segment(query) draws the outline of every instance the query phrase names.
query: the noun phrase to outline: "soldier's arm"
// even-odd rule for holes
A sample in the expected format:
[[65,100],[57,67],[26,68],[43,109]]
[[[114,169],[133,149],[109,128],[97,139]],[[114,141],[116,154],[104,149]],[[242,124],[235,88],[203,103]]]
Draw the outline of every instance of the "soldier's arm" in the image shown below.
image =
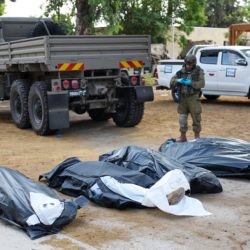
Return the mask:
[[178,85],[177,80],[177,75],[175,75],[171,78],[170,85],[172,87],[176,87]]
[[201,69],[200,68],[199,77],[197,81],[192,80],[190,86],[195,89],[199,89],[204,88],[205,84],[204,71]]

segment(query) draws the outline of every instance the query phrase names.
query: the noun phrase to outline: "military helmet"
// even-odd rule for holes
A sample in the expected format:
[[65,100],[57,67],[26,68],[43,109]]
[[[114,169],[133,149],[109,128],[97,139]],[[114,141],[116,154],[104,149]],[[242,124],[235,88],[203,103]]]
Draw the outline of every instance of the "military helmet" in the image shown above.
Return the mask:
[[195,55],[187,55],[185,59],[185,64],[190,64],[194,66],[195,66],[197,62],[196,57]]

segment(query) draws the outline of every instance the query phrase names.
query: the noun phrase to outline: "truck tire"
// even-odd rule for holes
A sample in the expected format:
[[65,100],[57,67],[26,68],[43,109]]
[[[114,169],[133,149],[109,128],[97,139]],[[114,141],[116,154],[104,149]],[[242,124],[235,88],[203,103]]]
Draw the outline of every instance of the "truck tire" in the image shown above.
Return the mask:
[[[50,33],[50,35],[66,35],[66,32],[57,24],[51,21],[45,21],[47,27]],[[48,34],[44,26],[43,22],[39,21],[35,26],[33,30],[31,32],[30,37],[34,37],[43,36],[49,35]]]
[[116,112],[113,116],[113,119],[117,126],[122,127],[131,127],[135,126],[140,123],[143,117],[144,111],[144,103],[138,103],[136,99],[135,93],[133,89],[129,89],[127,93],[122,97],[120,98],[120,102],[116,110]]
[[125,86],[129,86],[130,84],[130,79],[128,73],[125,71],[121,71],[121,81]]
[[88,113],[90,117],[93,121],[98,121],[96,122],[102,121],[106,121],[111,118],[111,114],[107,113],[106,114],[104,109],[91,109],[87,111],[89,112]]
[[172,99],[173,97],[174,102],[178,103],[179,101],[179,93],[178,88],[173,86],[171,89]]
[[30,127],[30,123],[28,109],[28,102],[29,88],[30,88],[29,84],[27,80],[19,79],[21,80],[15,80],[12,85],[11,87],[10,94],[10,106],[12,118],[17,127],[23,129],[28,128]]
[[47,86],[45,82],[41,81],[37,82],[36,82],[31,86],[29,94],[28,102],[29,112],[29,116],[32,127],[36,134],[41,135],[46,135],[50,133],[49,124],[49,116],[48,105],[47,90]]
[[217,95],[204,95],[204,97],[208,100],[215,100],[219,98],[221,96]]
[[75,113],[80,115],[85,113],[86,112],[86,108],[79,105],[72,107],[72,111],[75,112]]

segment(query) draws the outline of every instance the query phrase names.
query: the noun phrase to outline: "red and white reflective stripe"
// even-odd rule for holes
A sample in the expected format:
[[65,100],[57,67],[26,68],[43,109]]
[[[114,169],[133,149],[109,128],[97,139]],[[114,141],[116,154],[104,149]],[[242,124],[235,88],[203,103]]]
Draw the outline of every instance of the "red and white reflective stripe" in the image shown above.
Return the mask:
[[142,68],[144,64],[142,61],[120,61],[120,68]]
[[58,64],[57,66],[59,71],[80,71],[84,70],[84,64],[82,63],[65,63],[61,64]]

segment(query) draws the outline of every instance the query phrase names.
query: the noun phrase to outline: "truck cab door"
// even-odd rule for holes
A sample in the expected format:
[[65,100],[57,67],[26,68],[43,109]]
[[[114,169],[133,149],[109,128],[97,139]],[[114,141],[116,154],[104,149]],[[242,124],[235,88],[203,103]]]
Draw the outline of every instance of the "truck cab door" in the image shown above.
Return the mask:
[[199,53],[201,54],[196,57],[199,58],[198,65],[204,70],[205,76],[205,86],[203,90],[201,91],[205,94],[216,94],[216,93],[218,89],[218,73],[219,75],[218,62],[219,50],[201,50]]
[[[239,52],[230,50],[225,50],[221,52],[221,60],[219,68],[220,68],[219,73],[219,79],[218,90],[225,93],[225,94],[230,95],[230,91],[234,96],[236,92],[241,93],[243,95],[248,92],[248,88],[249,84],[247,83],[248,79],[248,74],[249,74],[246,60]],[[240,62],[245,62],[245,66],[244,63],[238,63]]]

